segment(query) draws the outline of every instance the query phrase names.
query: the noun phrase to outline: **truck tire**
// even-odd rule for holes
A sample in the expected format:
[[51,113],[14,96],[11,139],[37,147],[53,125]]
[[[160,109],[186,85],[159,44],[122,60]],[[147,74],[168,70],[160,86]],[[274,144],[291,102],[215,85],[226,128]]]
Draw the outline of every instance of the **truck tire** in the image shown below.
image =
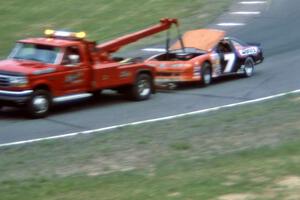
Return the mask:
[[30,99],[27,103],[27,112],[29,116],[30,117],[35,119],[38,118],[42,118],[47,116],[49,112],[51,106],[52,100],[50,93],[46,90],[38,90],[34,91]]
[[148,74],[144,73],[142,73],[137,76],[134,84],[130,89],[130,95],[133,100],[140,101],[149,99],[153,90],[153,85],[152,81],[153,81],[152,77]]
[[207,62],[206,61],[203,65],[203,66],[201,70],[201,82],[203,86],[207,86],[211,84],[212,80],[212,72],[211,65]]
[[245,59],[244,66],[244,71],[243,76],[246,77],[251,77],[253,75],[254,71],[254,61],[251,57],[247,57],[249,58]]

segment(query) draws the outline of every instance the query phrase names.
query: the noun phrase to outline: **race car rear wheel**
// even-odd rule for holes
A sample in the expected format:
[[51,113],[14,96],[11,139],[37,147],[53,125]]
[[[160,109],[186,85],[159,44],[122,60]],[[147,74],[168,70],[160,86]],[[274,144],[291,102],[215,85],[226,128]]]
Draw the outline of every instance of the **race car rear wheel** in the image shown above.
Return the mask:
[[206,86],[211,84],[212,80],[212,73],[211,66],[210,64],[206,62],[205,64],[204,62],[204,64],[201,71],[201,75],[202,85]]
[[251,77],[253,75],[254,71],[254,62],[252,58],[250,57],[249,57],[245,60],[244,65],[244,77]]
[[152,84],[153,79],[152,78],[149,74],[145,73],[142,73],[137,76],[135,83],[131,88],[130,95],[133,100],[135,100],[139,101],[149,99],[153,90],[153,82]]

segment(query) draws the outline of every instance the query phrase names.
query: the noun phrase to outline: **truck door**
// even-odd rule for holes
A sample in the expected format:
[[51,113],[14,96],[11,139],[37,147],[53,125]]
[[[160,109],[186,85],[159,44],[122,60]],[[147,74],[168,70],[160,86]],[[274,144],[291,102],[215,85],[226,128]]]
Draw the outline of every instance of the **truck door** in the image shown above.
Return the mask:
[[62,59],[63,74],[62,79],[63,77],[62,83],[63,81],[62,87],[63,93],[68,94],[80,93],[85,92],[87,91],[89,87],[90,73],[89,67],[85,61],[79,47],[77,46],[70,46],[65,49],[64,55]]

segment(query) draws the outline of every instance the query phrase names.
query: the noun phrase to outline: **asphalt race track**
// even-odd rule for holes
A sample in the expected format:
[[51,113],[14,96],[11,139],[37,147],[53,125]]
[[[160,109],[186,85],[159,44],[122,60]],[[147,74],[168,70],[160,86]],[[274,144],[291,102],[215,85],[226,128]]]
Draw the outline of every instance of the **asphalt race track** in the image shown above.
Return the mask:
[[189,85],[173,91],[161,91],[154,95],[151,100],[142,102],[134,102],[128,101],[120,96],[108,94],[103,96],[101,100],[86,100],[58,106],[54,108],[49,117],[45,119],[33,120],[26,119],[22,111],[13,109],[6,109],[0,113],[0,144],[64,134],[110,126],[120,124],[172,115],[218,106],[259,98],[298,89],[300,88],[300,81],[299,77],[300,73],[300,4],[300,0],[274,0],[269,4],[265,4],[252,7],[250,9],[260,9],[261,14],[253,17],[235,16],[231,14],[225,14],[218,19],[216,23],[226,19],[238,21],[240,20],[247,25],[227,28],[229,36],[234,36],[248,42],[261,42],[265,51],[266,61],[262,64],[257,66],[255,75],[250,78],[228,78],[215,81],[214,84],[206,88],[201,88],[195,85]]

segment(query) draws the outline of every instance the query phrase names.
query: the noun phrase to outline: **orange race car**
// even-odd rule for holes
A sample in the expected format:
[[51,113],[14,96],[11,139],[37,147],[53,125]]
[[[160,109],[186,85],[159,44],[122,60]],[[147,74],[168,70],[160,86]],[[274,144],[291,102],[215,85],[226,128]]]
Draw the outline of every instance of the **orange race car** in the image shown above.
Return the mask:
[[157,71],[156,74],[156,85],[161,86],[176,87],[176,84],[182,82],[199,82],[205,85],[209,85],[212,81],[213,78],[228,75],[237,74],[241,74],[247,77],[252,76],[254,71],[254,65],[261,63],[264,59],[262,50],[259,44],[250,44],[242,42],[234,38],[225,37],[225,32],[220,30],[210,29],[200,29],[186,32],[175,44],[162,53],[151,57],[146,60],[147,64],[155,67]]

